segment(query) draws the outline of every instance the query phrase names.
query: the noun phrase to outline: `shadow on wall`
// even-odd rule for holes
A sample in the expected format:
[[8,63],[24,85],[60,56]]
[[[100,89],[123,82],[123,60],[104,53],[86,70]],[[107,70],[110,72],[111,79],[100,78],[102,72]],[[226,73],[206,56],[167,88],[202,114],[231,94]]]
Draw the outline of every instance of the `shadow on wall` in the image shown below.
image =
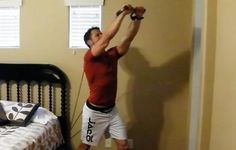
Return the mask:
[[159,67],[151,67],[149,63],[140,52],[137,48],[133,48],[129,50],[129,54],[124,57],[120,64],[123,69],[130,74],[130,77],[128,85],[128,91],[133,91],[129,95],[127,102],[128,114],[133,115],[133,119],[128,126],[129,127],[128,134],[130,138],[134,139],[134,150],[159,150],[160,145],[161,131],[163,127],[165,119],[163,116],[164,110],[163,105],[164,101],[168,101],[171,97],[178,93],[181,89],[185,85],[189,82],[190,62],[190,51],[186,51],[172,59],[168,62]]

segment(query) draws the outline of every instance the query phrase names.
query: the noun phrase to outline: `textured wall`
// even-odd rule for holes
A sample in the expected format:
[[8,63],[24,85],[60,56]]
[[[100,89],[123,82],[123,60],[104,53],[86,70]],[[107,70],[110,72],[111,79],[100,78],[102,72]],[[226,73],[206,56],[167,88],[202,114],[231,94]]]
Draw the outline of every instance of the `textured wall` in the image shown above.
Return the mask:
[[[150,0],[143,1],[139,0],[115,1],[107,0],[103,8],[102,27],[106,28],[114,17],[115,12],[124,4],[130,3],[133,5],[143,5],[147,10],[139,33],[133,42],[129,53],[119,61],[119,76],[117,101],[117,105],[121,115],[127,125],[129,138],[134,139],[134,150],[187,150],[188,139],[189,95],[189,82],[190,54],[192,46],[192,1],[184,0],[160,0],[156,1]],[[75,107],[78,90],[81,81],[84,50],[80,50],[73,54],[71,49],[68,48],[68,8],[64,6],[64,0],[24,0],[21,12],[21,48],[17,49],[0,49],[0,56],[1,62],[38,63],[50,63],[62,68],[69,78],[71,83],[71,92],[70,96],[71,102],[70,108],[72,125],[74,125],[71,131],[73,148],[79,144],[80,135],[79,133],[80,125],[80,119],[79,114],[88,93],[88,88],[85,80],[82,81],[82,87],[77,105]],[[111,42],[111,46],[117,43],[125,32],[130,18],[127,17],[115,39]],[[97,149],[104,149],[104,144],[103,140]],[[116,149],[114,145],[111,149]]]

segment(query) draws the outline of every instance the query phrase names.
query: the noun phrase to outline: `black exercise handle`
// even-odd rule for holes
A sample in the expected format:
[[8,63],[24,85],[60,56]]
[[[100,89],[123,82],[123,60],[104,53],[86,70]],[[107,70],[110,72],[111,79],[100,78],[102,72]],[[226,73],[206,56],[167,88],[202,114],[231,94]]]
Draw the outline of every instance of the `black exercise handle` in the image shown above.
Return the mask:
[[[137,19],[140,20],[142,20],[138,18],[141,18],[143,19],[143,17],[139,17],[135,16],[135,13],[136,9],[134,8],[132,8],[132,11],[130,15],[131,19],[133,20]],[[118,16],[125,10],[129,10],[129,7],[128,6],[124,6],[123,9],[122,9],[118,11],[117,10],[116,16]],[[144,13],[146,10],[147,9],[144,9]]]
[[[117,11],[116,16],[118,16],[125,10],[129,10],[129,8],[126,4],[121,10]],[[134,10],[132,7],[132,12]]]
[[[137,10],[135,9],[134,8],[130,15],[131,20],[141,20],[145,18],[142,16],[140,17],[136,16],[135,11]],[[144,9],[144,13],[146,10],[147,9]]]

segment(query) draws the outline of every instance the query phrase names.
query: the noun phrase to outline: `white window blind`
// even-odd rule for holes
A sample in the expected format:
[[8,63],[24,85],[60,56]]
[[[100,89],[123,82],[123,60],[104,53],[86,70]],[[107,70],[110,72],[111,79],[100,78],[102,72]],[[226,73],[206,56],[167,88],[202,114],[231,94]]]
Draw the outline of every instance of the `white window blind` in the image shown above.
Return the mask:
[[68,6],[81,6],[83,5],[88,6],[92,6],[90,5],[95,6],[103,5],[104,4],[104,0],[65,0],[65,5]]
[[0,7],[0,48],[15,48],[19,47],[20,43],[19,38],[19,28],[20,8],[18,7]]
[[17,7],[22,5],[22,0],[0,0],[0,7]]
[[83,38],[85,33],[89,28],[94,27],[96,26],[101,28],[101,6],[71,6],[70,9],[70,27],[69,32],[70,30],[69,37],[69,47],[72,48],[87,48],[87,46],[84,42],[84,40]]

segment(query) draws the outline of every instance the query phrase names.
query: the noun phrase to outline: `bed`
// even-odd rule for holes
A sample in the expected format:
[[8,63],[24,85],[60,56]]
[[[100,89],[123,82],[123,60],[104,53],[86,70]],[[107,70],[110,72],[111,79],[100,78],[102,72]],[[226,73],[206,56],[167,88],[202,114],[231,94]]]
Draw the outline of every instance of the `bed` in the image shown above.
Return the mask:
[[69,84],[65,73],[56,66],[48,64],[14,64],[0,63],[0,110],[6,114],[0,114],[0,118],[2,122],[0,126],[0,149],[8,150],[35,150],[39,149],[48,150],[70,150],[69,115],[68,105],[69,93]]

